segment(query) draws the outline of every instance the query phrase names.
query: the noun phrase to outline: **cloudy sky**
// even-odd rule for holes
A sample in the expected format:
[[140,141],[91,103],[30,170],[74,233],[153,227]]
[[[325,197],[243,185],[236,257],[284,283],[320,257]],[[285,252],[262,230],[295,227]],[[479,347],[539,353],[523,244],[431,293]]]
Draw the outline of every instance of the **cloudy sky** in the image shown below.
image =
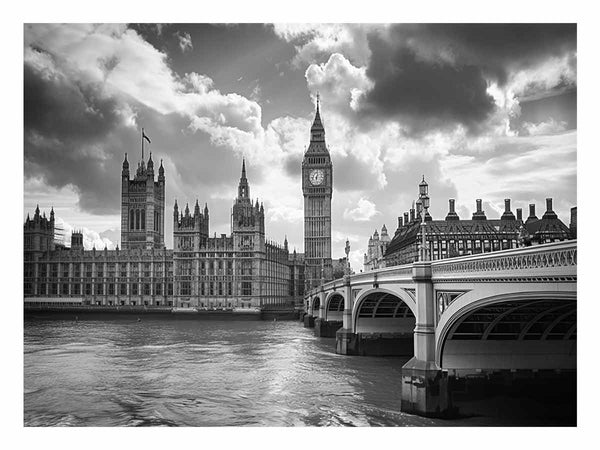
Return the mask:
[[172,247],[172,205],[207,201],[211,215],[211,233],[230,233],[229,216],[244,156],[252,195],[265,203],[267,236],[281,242],[286,234],[291,246],[303,251],[301,160],[308,143],[316,93],[320,91],[326,138],[334,164],[333,227],[333,256],[343,256],[346,237],[350,238],[353,269],[360,269],[369,236],[384,224],[393,235],[399,216],[410,208],[423,173],[430,186],[432,217],[444,218],[450,197],[456,199],[459,216],[469,218],[475,207],[475,198],[482,198],[488,219],[500,217],[504,198],[512,198],[513,209],[535,203],[540,217],[547,197],[554,197],[554,209],[568,225],[570,208],[576,205],[577,54],[576,25],[513,24],[275,25],[266,24],[210,25],[27,25],[24,29],[24,219],[39,204],[43,211],[53,206],[67,238],[72,228],[84,229],[87,247],[112,247],[120,241],[120,171],[125,151],[133,168],[140,157],[140,128],[144,127],[152,142],[148,147],[156,163],[162,158],[167,181],[166,245]]

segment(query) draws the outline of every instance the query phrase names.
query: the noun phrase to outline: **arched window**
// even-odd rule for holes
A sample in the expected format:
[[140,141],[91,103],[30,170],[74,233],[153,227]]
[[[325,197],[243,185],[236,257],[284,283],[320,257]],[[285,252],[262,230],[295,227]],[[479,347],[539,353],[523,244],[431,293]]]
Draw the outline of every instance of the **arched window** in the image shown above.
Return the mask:
[[135,228],[138,229],[140,228],[140,211],[138,210],[136,210],[136,224]]
[[129,225],[129,229],[133,230],[134,228],[134,210],[132,209],[130,210]]
[[141,229],[145,229],[145,211],[143,208],[141,211]]

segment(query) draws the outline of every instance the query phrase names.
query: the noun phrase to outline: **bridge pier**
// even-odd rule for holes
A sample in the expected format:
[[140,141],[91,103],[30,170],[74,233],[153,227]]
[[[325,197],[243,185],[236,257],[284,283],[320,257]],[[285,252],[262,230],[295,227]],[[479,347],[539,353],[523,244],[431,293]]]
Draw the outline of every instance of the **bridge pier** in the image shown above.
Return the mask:
[[336,337],[336,333],[343,325],[343,321],[339,320],[326,320],[321,318],[317,318],[314,323],[314,330],[315,336],[320,337]]
[[435,301],[433,289],[431,263],[427,261],[420,261],[413,264],[413,280],[415,284],[415,291],[417,312],[416,317],[416,326],[414,330],[414,357],[405,364],[402,369],[402,393],[401,410],[408,413],[431,417],[447,416],[451,411],[450,397],[448,391],[448,376],[446,371],[442,371],[435,361]]
[[350,355],[349,350],[351,351],[352,347],[352,341],[354,337],[352,322],[352,312],[354,305],[354,299],[352,295],[349,275],[344,275],[344,282],[343,292],[344,300],[344,309],[342,315],[342,327],[337,330],[335,334],[336,340],[336,353],[339,354]]
[[414,357],[402,367],[402,376],[401,411],[406,413],[415,414],[427,417],[445,417],[449,416],[453,413],[448,386],[448,372],[442,370],[433,362],[422,361]]
[[304,317],[304,327],[307,328],[314,328],[315,324],[315,319],[313,315],[309,314],[305,314]]
[[405,333],[354,333],[348,330],[342,328],[337,331],[336,336],[336,353],[347,355],[372,356],[403,356],[410,357],[413,353],[413,336]]

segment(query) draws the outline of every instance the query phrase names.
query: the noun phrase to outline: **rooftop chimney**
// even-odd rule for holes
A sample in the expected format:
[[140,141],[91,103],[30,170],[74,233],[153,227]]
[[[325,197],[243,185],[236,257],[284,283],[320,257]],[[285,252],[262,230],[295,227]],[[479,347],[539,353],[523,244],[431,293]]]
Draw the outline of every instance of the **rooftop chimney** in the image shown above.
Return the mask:
[[577,207],[573,207],[572,206],[571,211],[570,229],[572,236],[572,238],[576,239],[577,237]]
[[504,200],[505,204],[505,210],[501,217],[501,220],[515,220],[515,217],[511,211],[510,199],[506,199]]
[[455,199],[449,199],[449,211],[445,219],[446,221],[451,220],[459,220],[459,217],[455,211]]
[[410,213],[406,212],[404,214],[404,225],[408,225],[409,221],[409,214]]
[[526,221],[527,222],[529,222],[533,220],[538,220],[537,216],[535,214],[535,204],[529,204],[529,216]]
[[403,224],[403,218],[402,216],[398,216],[398,228],[401,228]]
[[518,208],[516,209],[517,215],[517,219],[518,221],[522,221],[522,208]]
[[412,208],[410,210],[410,220],[412,223],[415,219],[415,210],[416,209]]
[[482,200],[477,198],[476,203],[476,211],[472,216],[472,220],[485,220],[487,219],[482,209]]
[[552,198],[546,198],[546,211],[543,216],[542,218],[545,219],[557,219],[558,217],[552,208]]

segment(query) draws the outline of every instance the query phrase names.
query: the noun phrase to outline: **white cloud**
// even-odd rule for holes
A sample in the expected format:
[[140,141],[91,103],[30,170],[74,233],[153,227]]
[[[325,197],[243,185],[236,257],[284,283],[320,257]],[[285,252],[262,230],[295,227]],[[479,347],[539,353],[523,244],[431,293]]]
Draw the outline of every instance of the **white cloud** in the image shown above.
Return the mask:
[[381,213],[376,209],[375,204],[369,200],[361,197],[358,201],[357,206],[352,209],[346,208],[344,212],[344,219],[360,222],[370,221],[374,216]]
[[326,59],[333,53],[341,53],[356,64],[366,65],[370,57],[370,50],[368,46],[367,35],[374,28],[380,29],[388,26],[379,24],[274,24],[274,31],[279,37],[294,44],[297,52],[292,63],[299,68],[303,68],[312,63]]
[[575,51],[560,57],[554,57],[545,59],[538,65],[511,73],[507,86],[507,90],[511,91],[523,101],[537,99],[549,94],[553,96],[556,92],[557,86],[563,86],[567,88],[576,84],[577,80],[577,74],[575,61],[577,56]]
[[105,247],[109,250],[115,250],[115,245],[108,237],[101,237],[99,233],[86,227],[74,227],[69,223],[65,222],[62,218],[57,216],[55,219],[56,226],[62,230],[62,235],[64,244],[70,247],[71,234],[75,231],[81,231],[83,234],[83,238],[84,248],[87,250],[91,250],[92,248],[96,248],[96,250],[103,250]]
[[529,136],[549,135],[563,132],[566,130],[567,124],[565,121],[555,121],[552,117],[547,121],[535,124],[530,122],[524,122],[522,125],[525,130]]
[[353,111],[360,109],[360,100],[363,95],[374,86],[366,75],[366,67],[354,67],[346,57],[339,53],[333,53],[324,64],[312,64],[306,69],[305,76],[307,80],[309,90],[315,95],[317,91],[322,92],[325,96],[322,98],[331,106],[335,106],[339,108],[348,108]]
[[182,52],[183,53],[184,53],[189,50],[192,50],[193,48],[192,40],[190,34],[185,32],[184,33],[178,32],[177,31],[176,35],[179,41],[179,45]]
[[[491,142],[488,149],[481,154],[465,155],[448,155],[440,161],[443,175],[452,178],[458,192],[457,207],[464,207],[473,212],[476,197],[495,205],[498,211],[503,210],[503,200],[511,197],[513,210],[518,207],[526,208],[529,203],[543,204],[546,197],[554,197],[555,210],[563,221],[568,222],[570,206],[576,206],[576,176],[577,172],[576,155],[576,131],[556,135],[524,137],[508,137]],[[432,204],[435,199],[432,195]]]

